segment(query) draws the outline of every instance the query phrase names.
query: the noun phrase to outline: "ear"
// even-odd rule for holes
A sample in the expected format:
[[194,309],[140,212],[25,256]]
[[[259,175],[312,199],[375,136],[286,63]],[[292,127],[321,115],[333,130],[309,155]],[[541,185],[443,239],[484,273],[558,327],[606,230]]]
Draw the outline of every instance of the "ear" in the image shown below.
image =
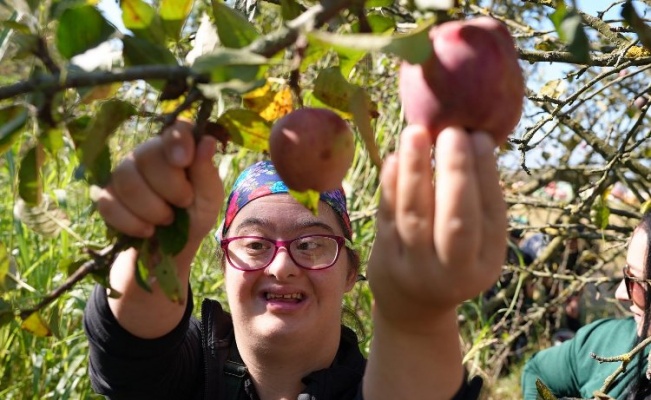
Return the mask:
[[357,280],[357,272],[353,269],[351,269],[348,274],[346,278],[346,281],[345,292],[347,292],[351,291],[355,284]]

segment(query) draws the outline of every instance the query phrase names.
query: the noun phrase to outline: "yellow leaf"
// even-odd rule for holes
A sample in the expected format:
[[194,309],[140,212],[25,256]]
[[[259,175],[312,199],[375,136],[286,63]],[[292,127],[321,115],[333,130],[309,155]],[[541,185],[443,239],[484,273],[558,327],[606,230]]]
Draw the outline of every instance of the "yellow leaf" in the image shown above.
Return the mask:
[[[183,95],[178,98],[171,100],[165,100],[160,102],[161,107],[161,111],[166,114],[173,112],[185,99],[185,95]],[[197,104],[196,101],[192,106],[184,110],[179,114],[179,118],[180,118],[192,121],[196,119]]]
[[40,337],[46,337],[52,335],[51,331],[47,324],[42,318],[38,312],[34,312],[22,321],[21,327],[22,329]]
[[298,202],[304,206],[311,211],[313,215],[318,216],[318,205],[320,198],[320,193],[317,191],[309,189],[302,192],[289,189],[289,194]]
[[268,81],[264,86],[256,89],[244,95],[243,100],[244,106],[249,109],[256,112],[263,118],[268,121],[273,121],[282,117],[292,111],[293,107],[293,102],[291,90],[286,86],[277,91],[272,91]]
[[626,57],[633,58],[637,58],[648,57],[651,53],[651,52],[643,47],[639,46],[634,46],[630,48],[629,48],[626,53]]
[[566,89],[565,81],[560,79],[555,79],[557,80],[552,80],[548,82],[541,88],[540,93],[546,96],[557,99],[564,93],[565,93]]
[[651,200],[646,200],[640,207],[640,211],[642,214],[646,214],[647,212],[651,211]]

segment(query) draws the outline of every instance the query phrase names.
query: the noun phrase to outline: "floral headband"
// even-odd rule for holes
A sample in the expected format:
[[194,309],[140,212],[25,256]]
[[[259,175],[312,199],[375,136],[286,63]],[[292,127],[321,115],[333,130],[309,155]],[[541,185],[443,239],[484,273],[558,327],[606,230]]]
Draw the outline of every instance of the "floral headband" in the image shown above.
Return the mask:
[[[267,195],[289,193],[289,189],[281,179],[277,173],[271,161],[266,160],[255,163],[244,170],[235,181],[227,201],[226,215],[215,236],[218,241],[225,236],[236,215],[245,205],[254,200]],[[350,220],[346,206],[346,197],[342,188],[320,193],[320,199],[329,205],[333,209],[340,220],[344,229],[344,236],[351,241],[352,235]]]

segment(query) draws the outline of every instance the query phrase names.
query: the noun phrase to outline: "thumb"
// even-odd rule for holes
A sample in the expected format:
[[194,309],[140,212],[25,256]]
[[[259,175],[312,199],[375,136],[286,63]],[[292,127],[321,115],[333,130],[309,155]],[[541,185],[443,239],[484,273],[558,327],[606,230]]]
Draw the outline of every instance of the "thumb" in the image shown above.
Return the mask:
[[216,167],[213,162],[213,157],[216,150],[216,140],[209,136],[203,135],[197,144],[195,151],[195,157],[192,163],[187,170],[189,179],[191,181],[195,191],[194,207],[204,215],[216,218],[222,205],[224,197],[223,188],[223,184]]
[[177,120],[170,126],[165,129],[162,135],[163,147],[166,158],[171,165],[181,168],[186,168],[190,166],[194,158],[195,142],[192,133],[193,127],[193,123],[185,120]]

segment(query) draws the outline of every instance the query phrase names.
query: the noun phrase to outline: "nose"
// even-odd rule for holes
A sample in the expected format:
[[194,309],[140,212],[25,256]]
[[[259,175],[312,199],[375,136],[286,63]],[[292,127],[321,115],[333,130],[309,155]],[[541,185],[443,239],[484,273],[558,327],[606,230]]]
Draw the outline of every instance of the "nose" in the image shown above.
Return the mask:
[[288,249],[284,246],[279,246],[274,258],[264,271],[269,275],[274,277],[278,280],[284,280],[298,274],[301,268],[295,264],[291,257],[290,257]]
[[628,295],[624,280],[622,279],[617,287],[616,291],[615,292],[615,298],[620,301],[628,302],[632,301],[631,300]]

